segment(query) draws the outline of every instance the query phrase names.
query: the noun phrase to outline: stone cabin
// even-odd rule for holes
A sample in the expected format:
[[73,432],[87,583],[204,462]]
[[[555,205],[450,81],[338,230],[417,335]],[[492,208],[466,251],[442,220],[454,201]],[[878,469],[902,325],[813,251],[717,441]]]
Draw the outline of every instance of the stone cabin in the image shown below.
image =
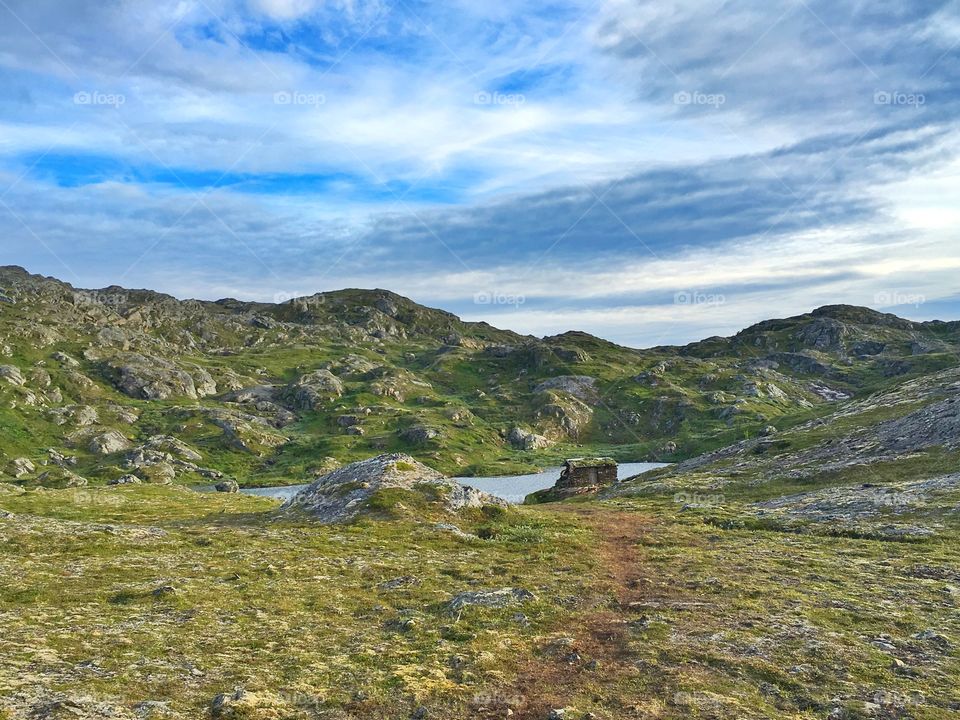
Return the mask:
[[532,493],[525,498],[525,504],[534,504],[561,501],[575,496],[589,494],[614,484],[618,481],[617,463],[612,458],[573,458],[565,462],[559,478],[553,487]]
[[616,484],[618,477],[617,463],[612,458],[576,458],[567,460],[564,464],[560,477],[555,486],[557,489],[570,488],[595,488]]

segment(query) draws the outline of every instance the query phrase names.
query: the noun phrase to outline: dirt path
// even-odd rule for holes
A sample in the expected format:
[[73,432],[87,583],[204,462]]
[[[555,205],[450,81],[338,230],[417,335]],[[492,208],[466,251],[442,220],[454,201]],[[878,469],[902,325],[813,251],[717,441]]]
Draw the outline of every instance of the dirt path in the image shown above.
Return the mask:
[[644,537],[652,531],[655,521],[643,514],[609,510],[601,507],[557,506],[555,511],[574,515],[596,534],[600,574],[596,595],[599,602],[584,618],[573,619],[564,632],[574,643],[546,649],[542,656],[534,657],[520,674],[512,690],[513,695],[527,699],[511,716],[517,720],[544,720],[551,709],[564,707],[584,688],[596,690],[605,677],[615,677],[632,662],[630,648],[630,624],[642,617],[630,604],[648,599],[652,583],[641,565],[639,547]]

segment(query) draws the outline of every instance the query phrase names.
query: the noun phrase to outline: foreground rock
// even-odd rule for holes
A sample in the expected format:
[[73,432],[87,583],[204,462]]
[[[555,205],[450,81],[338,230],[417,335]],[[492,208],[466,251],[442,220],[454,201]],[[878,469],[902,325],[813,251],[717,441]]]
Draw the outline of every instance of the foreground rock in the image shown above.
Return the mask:
[[291,513],[305,513],[323,522],[346,522],[362,514],[404,507],[419,510],[439,509],[443,512],[454,512],[466,508],[477,508],[487,505],[506,507],[505,501],[454,481],[405,454],[386,454],[345,466],[320,477],[284,504],[280,511]]

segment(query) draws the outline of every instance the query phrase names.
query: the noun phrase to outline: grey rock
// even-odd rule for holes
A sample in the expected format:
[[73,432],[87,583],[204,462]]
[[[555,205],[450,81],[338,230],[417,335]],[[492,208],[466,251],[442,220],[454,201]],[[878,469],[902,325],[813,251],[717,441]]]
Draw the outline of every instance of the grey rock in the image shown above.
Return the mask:
[[133,445],[128,439],[116,430],[110,430],[95,436],[89,441],[88,450],[92,453],[99,455],[108,455],[127,450]]
[[414,445],[424,445],[435,439],[439,438],[441,434],[438,430],[421,425],[416,425],[400,431],[399,436],[405,441]]
[[523,588],[504,588],[503,589],[484,591],[468,591],[457,594],[448,604],[448,610],[457,611],[469,606],[476,606],[492,608],[502,608],[536,599],[534,594]]
[[286,394],[296,409],[304,411],[312,411],[326,405],[342,396],[344,390],[342,382],[328,370],[322,369],[302,376],[297,382],[288,387]]
[[26,458],[17,458],[12,461],[10,465],[10,473],[17,479],[27,476],[35,472],[36,468],[32,461]]
[[239,493],[239,484],[235,480],[227,479],[215,485],[215,491],[222,493]]
[[21,372],[20,369],[12,365],[0,365],[0,377],[9,383],[16,386],[21,386],[25,385],[26,381]]
[[463,508],[487,505],[507,506],[504,501],[449,479],[405,454],[387,454],[347,465],[320,477],[284,504],[280,512],[293,513],[304,513],[323,522],[343,522],[351,520],[364,512],[367,504],[380,490],[399,489],[422,493],[429,490],[429,498],[436,498],[437,505],[448,512],[454,512]]
[[215,387],[208,373],[195,366],[194,371],[197,375],[196,383],[191,374],[171,361],[163,358],[135,353],[125,353],[107,361],[106,365],[108,373],[116,386],[124,393],[133,398],[151,400],[161,400],[177,396],[183,396],[195,399],[215,392]]
[[538,384],[534,389],[535,394],[552,390],[564,392],[584,402],[594,401],[597,399],[596,378],[588,376],[579,376],[571,375],[551,378]]
[[544,436],[523,429],[519,427],[514,427],[508,432],[507,439],[516,449],[529,450],[543,449],[548,447],[553,444],[549,439]]

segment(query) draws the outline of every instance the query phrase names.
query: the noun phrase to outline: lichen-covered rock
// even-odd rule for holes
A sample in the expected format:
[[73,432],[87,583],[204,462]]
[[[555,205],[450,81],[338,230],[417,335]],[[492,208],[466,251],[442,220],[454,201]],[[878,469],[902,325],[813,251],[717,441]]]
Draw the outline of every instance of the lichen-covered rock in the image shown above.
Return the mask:
[[172,484],[176,478],[176,471],[173,465],[168,462],[158,462],[153,464],[143,465],[138,468],[138,473],[148,482],[154,484]]
[[313,411],[326,405],[342,396],[344,390],[342,382],[330,370],[321,369],[303,376],[288,388],[286,394],[296,409],[303,411]]
[[115,430],[110,430],[92,437],[88,445],[88,450],[92,453],[98,455],[108,455],[126,450],[130,448],[132,444],[128,439],[119,432]]
[[552,443],[549,439],[544,436],[523,429],[518,427],[514,427],[508,432],[507,439],[515,448],[525,450],[533,450],[548,448]]
[[387,454],[347,465],[317,479],[283,505],[281,511],[288,513],[304,513],[323,522],[346,522],[361,514],[374,511],[388,498],[390,491],[405,491],[410,497],[431,507],[446,512],[453,512],[470,507],[477,508],[486,505],[507,506],[505,501],[456,482],[404,454]]
[[203,459],[201,454],[182,441],[172,436],[160,435],[150,437],[138,450],[151,450],[163,452],[189,462],[198,462]]
[[484,591],[468,591],[457,594],[448,604],[448,609],[455,612],[470,606],[475,606],[491,608],[502,608],[536,599],[532,592],[522,588],[503,588],[503,589]]
[[593,409],[583,401],[568,393],[551,391],[545,391],[539,394],[540,404],[537,411],[537,418],[557,424],[557,428],[552,434],[559,433],[560,437],[566,436],[572,439],[579,439],[588,427],[593,419]]
[[216,392],[216,387],[208,373],[195,366],[192,368],[198,377],[196,382],[192,375],[169,360],[163,358],[135,353],[125,353],[107,361],[106,365],[108,373],[117,388],[130,397],[149,400],[161,400],[179,396],[195,399]]
[[88,480],[80,476],[65,468],[55,467],[39,475],[36,480],[37,484],[43,487],[61,489],[67,488],[84,487],[88,484]]
[[34,463],[30,460],[26,458],[16,458],[10,464],[10,473],[17,479],[24,477],[33,473],[36,469]]
[[415,445],[424,445],[440,437],[440,431],[423,425],[414,425],[399,432],[400,438],[409,443]]
[[0,365],[0,378],[15,386],[23,386],[26,382],[26,381],[18,367],[11,365]]
[[545,392],[550,390],[564,392],[584,402],[595,401],[597,397],[596,378],[588,376],[559,376],[543,381],[534,388],[535,393]]

